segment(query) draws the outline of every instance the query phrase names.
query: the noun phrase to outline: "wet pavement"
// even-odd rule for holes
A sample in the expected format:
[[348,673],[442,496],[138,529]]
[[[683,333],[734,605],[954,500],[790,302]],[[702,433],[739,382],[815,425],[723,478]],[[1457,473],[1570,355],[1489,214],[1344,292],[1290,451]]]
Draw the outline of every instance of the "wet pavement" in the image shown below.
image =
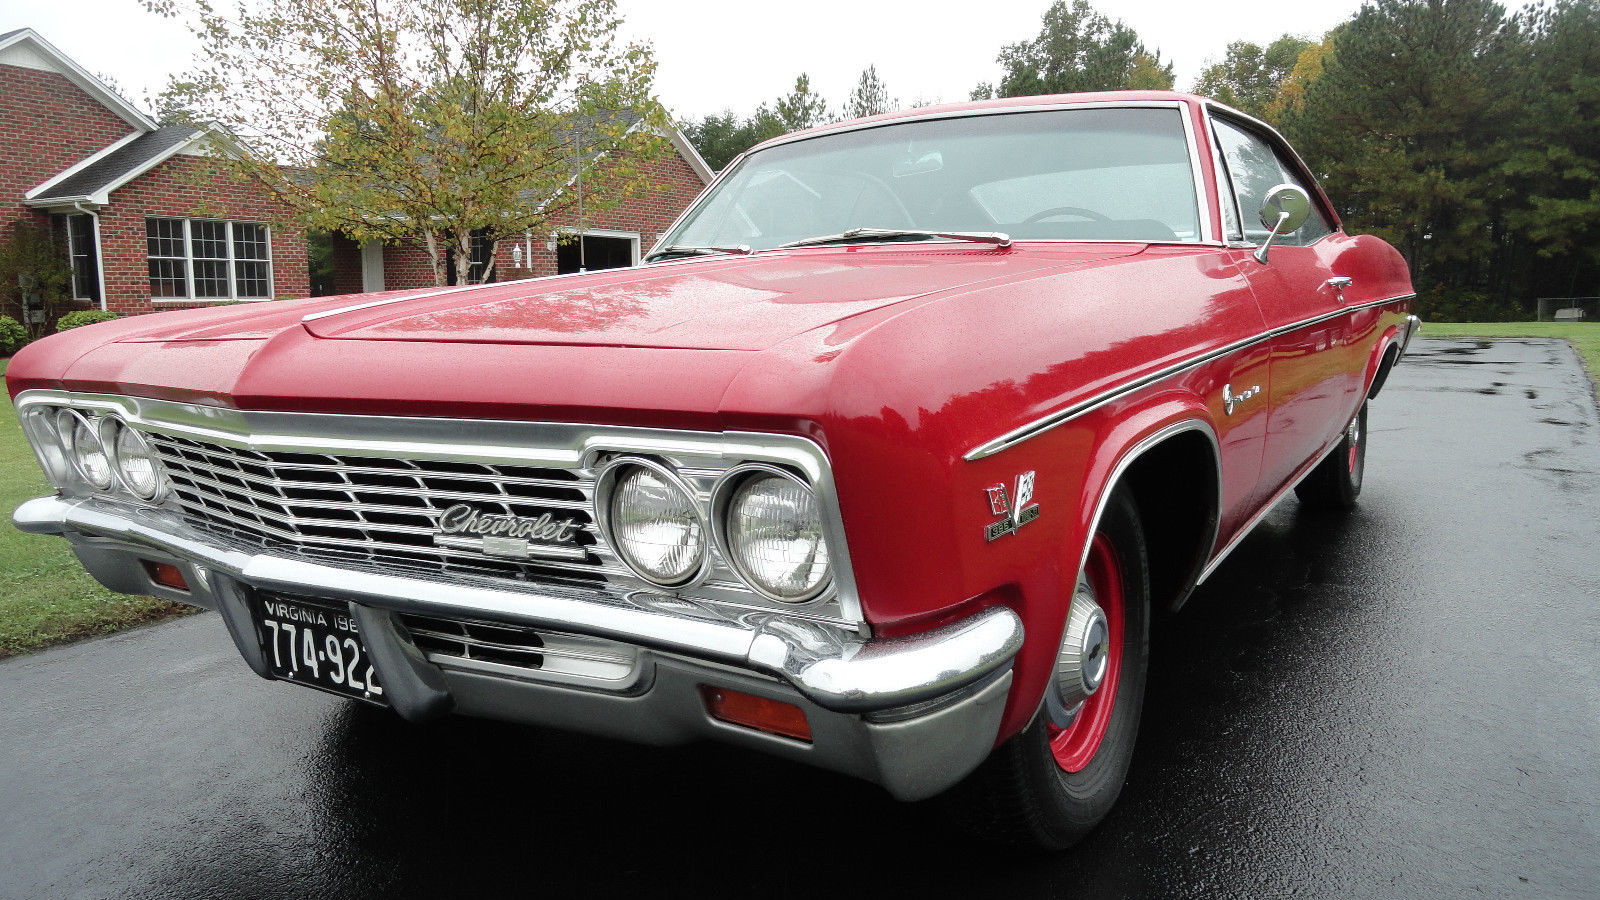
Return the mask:
[[637,893],[816,897],[866,894],[1207,897],[1600,897],[1600,426],[1590,385],[1564,342],[1418,342],[1373,407],[1362,506],[1350,517],[1307,514],[1286,500],[1178,615],[1158,625],[1143,734],[1121,801],[1109,819],[1075,851],[1048,857],[976,845],[945,829],[933,804],[900,805],[869,785],[718,746],[659,750],[462,718],[415,728],[388,714],[250,675],[212,613],[0,664],[0,897],[426,897],[464,895],[605,896]]

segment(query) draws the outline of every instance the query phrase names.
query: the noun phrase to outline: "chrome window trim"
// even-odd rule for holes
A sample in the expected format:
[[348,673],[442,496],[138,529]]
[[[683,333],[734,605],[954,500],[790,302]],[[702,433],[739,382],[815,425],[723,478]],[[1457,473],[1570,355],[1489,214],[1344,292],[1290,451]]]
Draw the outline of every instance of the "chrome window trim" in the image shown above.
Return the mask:
[[[1267,143],[1275,150],[1285,152],[1299,171],[1295,173],[1316,189],[1312,194],[1313,200],[1332,225],[1330,233],[1302,247],[1314,246],[1332,235],[1344,232],[1343,224],[1314,174],[1290,143],[1275,128],[1263,121],[1213,100],[1207,100],[1203,105],[1203,113],[1208,131],[1214,146],[1216,140],[1214,122],[1219,112],[1222,120],[1235,119],[1231,124],[1244,130],[1255,129],[1266,136]],[[1242,231],[1244,221],[1243,208],[1239,207],[1235,194],[1235,204],[1239,211]],[[1240,242],[1254,248],[1258,245],[1245,239]],[[1229,194],[1234,194],[1230,175]],[[1219,184],[1219,203],[1221,200],[1221,185]]]
[[[31,389],[15,397],[19,416],[36,406],[49,405],[120,415],[126,425],[253,451],[369,455],[402,455],[413,459],[453,462],[492,462],[573,469],[588,468],[603,454],[648,454],[680,466],[684,458],[724,462],[730,468],[746,462],[763,462],[791,468],[804,476],[818,497],[833,565],[833,590],[805,604],[792,604],[793,615],[814,617],[830,615],[817,607],[836,602],[841,622],[863,632],[867,630],[850,561],[837,493],[828,457],[817,443],[799,436],[751,432],[706,432],[586,424],[265,411],[252,411],[123,395]],[[758,610],[781,613],[786,610],[762,607]]]
[[[716,186],[755,154],[774,147],[846,133],[910,123],[982,116],[1020,114],[1067,110],[1141,108],[1174,109],[1179,110],[1187,146],[1195,192],[1197,219],[1200,229],[1199,240],[1188,242],[1109,241],[1105,240],[1068,241],[1064,240],[1036,241],[1018,238],[1015,243],[1153,243],[1193,246],[1221,245],[1220,241],[1212,231],[1210,206],[1205,190],[1190,101],[1175,100],[1145,100],[1062,102],[938,111],[876,121],[865,121],[814,132],[803,132],[777,137],[741,154],[728,164],[685,211],[663,232],[661,237],[641,259],[646,259],[669,242],[683,224],[705,204]],[[771,250],[756,250],[757,255]]]
[[1333,311],[1284,325],[1200,354],[1170,365],[1124,384],[1084,399],[1011,430],[968,451],[963,458],[969,462],[983,459],[1008,449],[1134,392],[1212,361],[1298,329],[1311,326],[1357,311],[1413,299],[1417,294],[1408,293],[1383,299],[1345,306]]

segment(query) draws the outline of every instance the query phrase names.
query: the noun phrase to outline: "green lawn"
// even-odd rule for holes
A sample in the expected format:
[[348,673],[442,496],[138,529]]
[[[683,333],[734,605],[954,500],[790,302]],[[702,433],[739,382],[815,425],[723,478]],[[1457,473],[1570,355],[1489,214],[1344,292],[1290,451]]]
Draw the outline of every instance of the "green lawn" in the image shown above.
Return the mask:
[[1510,338],[1515,337],[1556,338],[1567,340],[1577,349],[1593,378],[1600,380],[1600,322],[1532,322],[1510,323],[1444,323],[1424,322],[1420,334],[1424,337]]
[[[192,611],[189,607],[147,597],[130,597],[105,590],[84,571],[66,542],[59,538],[24,534],[10,525],[10,513],[24,500],[51,492],[24,437],[10,400],[0,400],[0,517],[0,608],[0,659],[87,636],[100,634]],[[0,376],[9,361],[0,359]]]

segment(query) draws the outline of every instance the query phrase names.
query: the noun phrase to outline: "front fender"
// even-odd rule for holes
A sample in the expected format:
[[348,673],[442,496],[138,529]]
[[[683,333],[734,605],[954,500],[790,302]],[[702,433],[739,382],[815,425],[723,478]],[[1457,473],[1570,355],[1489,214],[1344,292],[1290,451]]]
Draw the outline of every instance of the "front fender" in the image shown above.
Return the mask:
[[[1094,531],[1116,487],[1142,456],[1181,434],[1201,434],[1210,447],[1219,487],[1221,478],[1215,423],[1202,395],[1190,385],[1179,385],[1152,395],[1105,407],[983,462],[991,473],[1017,467],[1025,459],[1039,466],[1035,490],[1042,520],[1057,485],[1064,494],[1057,506],[1065,505],[1063,526],[1039,537],[1038,546],[1000,549],[1018,587],[1015,610],[1024,622],[1025,641],[1014,663],[1014,680],[999,735],[1002,741],[1027,726],[1052,675],[1066,616]],[[1196,576],[1214,539],[1218,512],[1214,508],[1209,532],[1198,545],[1190,581]]]

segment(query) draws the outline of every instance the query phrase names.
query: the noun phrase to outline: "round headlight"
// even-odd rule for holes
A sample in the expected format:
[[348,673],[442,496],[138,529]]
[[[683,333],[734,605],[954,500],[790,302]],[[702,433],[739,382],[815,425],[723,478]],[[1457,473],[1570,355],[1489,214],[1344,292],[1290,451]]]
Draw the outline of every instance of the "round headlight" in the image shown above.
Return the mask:
[[99,422],[72,411],[64,411],[59,415],[62,423],[61,431],[66,437],[69,454],[78,472],[87,484],[97,490],[109,490],[114,482],[112,464],[105,451],[99,432]]
[[717,507],[721,510],[725,552],[731,565],[750,586],[772,599],[788,602],[803,602],[820,594],[830,583],[831,567],[817,498],[808,486],[780,470],[758,469],[734,482],[731,495]]
[[139,500],[154,501],[160,493],[163,483],[159,465],[147,441],[141,433],[129,427],[123,426],[117,428],[114,445],[116,471],[124,484]]
[[602,527],[620,558],[640,577],[663,588],[686,585],[701,573],[706,559],[706,528],[699,504],[679,478],[666,467],[647,460],[627,459],[614,462],[599,478],[599,513],[603,517]]

